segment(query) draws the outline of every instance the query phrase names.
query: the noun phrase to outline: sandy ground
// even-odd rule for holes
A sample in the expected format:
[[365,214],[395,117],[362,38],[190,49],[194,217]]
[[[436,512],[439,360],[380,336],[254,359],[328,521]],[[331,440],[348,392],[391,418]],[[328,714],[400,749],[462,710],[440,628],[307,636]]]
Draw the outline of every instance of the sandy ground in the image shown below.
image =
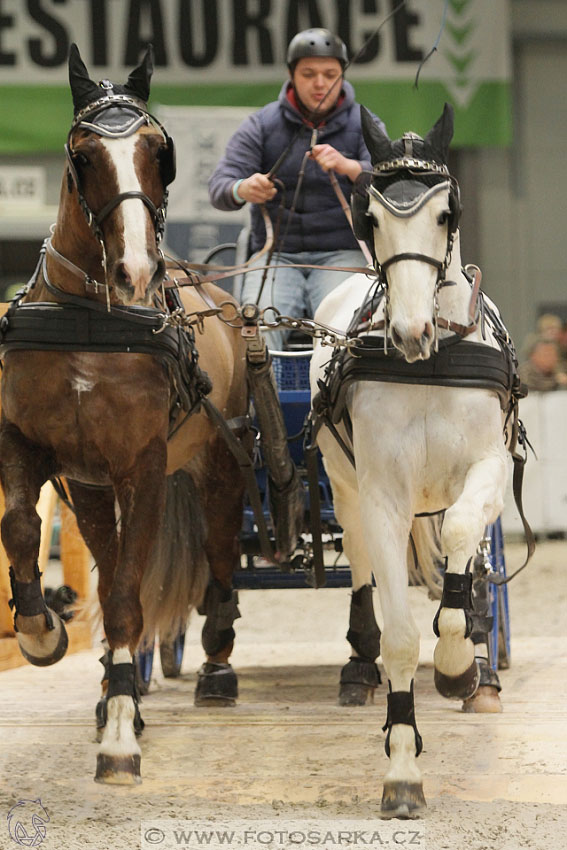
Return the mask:
[[[267,843],[250,843],[241,830],[281,833],[274,847],[284,847],[282,833],[311,823],[319,833],[350,824],[354,830],[374,823],[372,846],[400,845],[438,850],[554,850],[567,845],[567,579],[567,543],[541,543],[532,564],[510,587],[513,637],[511,670],[502,672],[504,714],[496,716],[462,715],[457,704],[445,702],[433,689],[431,621],[436,607],[419,588],[410,591],[423,638],[416,688],[417,719],[426,746],[420,760],[429,810],[419,821],[380,822],[381,780],[386,767],[381,727],[385,718],[385,687],[378,689],[374,705],[349,710],[336,706],[338,675],[347,655],[348,590],[241,591],[238,643],[233,658],[240,680],[240,704],[234,709],[196,709],[192,703],[196,671],[202,659],[199,644],[200,617],[191,622],[181,678],[165,681],[156,660],[151,692],[141,706],[147,726],[142,741],[142,785],[132,788],[99,786],[93,782],[96,752],[93,718],[101,670],[98,649],[70,656],[48,670],[23,667],[0,675],[0,848],[18,847],[9,835],[8,813],[18,801],[40,799],[50,818],[41,847],[47,850],[132,850],[136,848],[198,846],[187,831],[198,825],[241,826],[229,843],[256,849]],[[508,572],[523,559],[522,546],[507,545]],[[184,834],[162,828],[174,825],[174,819],[184,820]],[[338,847],[336,830],[325,846]]]

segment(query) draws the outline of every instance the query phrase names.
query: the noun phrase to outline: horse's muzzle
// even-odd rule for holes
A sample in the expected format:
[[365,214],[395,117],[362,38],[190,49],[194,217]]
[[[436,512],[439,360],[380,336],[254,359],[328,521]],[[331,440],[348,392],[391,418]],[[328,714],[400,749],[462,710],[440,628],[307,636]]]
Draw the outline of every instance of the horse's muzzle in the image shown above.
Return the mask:
[[429,358],[431,354],[431,350],[434,337],[434,330],[432,322],[416,323],[402,330],[399,326],[392,324],[391,329],[391,338],[394,345],[404,356],[407,362],[411,363],[420,360],[425,360]]
[[110,270],[109,281],[121,302],[127,305],[137,304],[147,306],[151,304],[152,296],[163,281],[165,276],[165,262],[162,256],[158,256],[154,259],[149,259],[146,268],[136,269],[130,266],[122,260],[115,263]]

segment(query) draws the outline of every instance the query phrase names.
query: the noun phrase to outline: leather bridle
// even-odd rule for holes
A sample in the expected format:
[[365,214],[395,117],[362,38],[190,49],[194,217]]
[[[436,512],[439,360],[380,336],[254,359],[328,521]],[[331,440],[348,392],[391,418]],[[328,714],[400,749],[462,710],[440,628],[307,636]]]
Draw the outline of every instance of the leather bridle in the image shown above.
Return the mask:
[[[393,264],[403,261],[415,261],[425,263],[437,269],[433,298],[434,351],[438,351],[438,333],[439,327],[453,330],[463,336],[467,336],[477,328],[476,317],[476,305],[478,293],[478,284],[473,287],[473,295],[469,309],[469,323],[464,325],[444,319],[439,315],[438,293],[442,287],[455,285],[455,281],[446,281],[446,275],[451,259],[455,236],[457,222],[452,223],[449,219],[447,223],[447,238],[444,258],[440,259],[418,252],[402,252],[393,255],[382,262],[375,258],[375,267],[378,284],[383,289],[384,297],[383,320],[370,323],[366,330],[384,330],[384,346],[386,351],[390,323],[389,308],[389,282],[386,272]],[[410,217],[428,201],[430,196],[445,186],[444,182],[436,185],[424,193],[426,197],[420,200],[410,209],[402,212],[395,209],[372,184],[367,189],[368,197],[374,196],[384,207],[400,217]],[[453,193],[454,199],[458,199],[458,184],[454,177],[448,175],[449,191]],[[423,173],[431,171],[430,163],[422,163],[420,169],[418,160],[411,160],[412,168]],[[386,166],[394,165],[393,172],[399,168],[398,162],[382,164]],[[439,166],[434,171],[441,170]],[[387,170],[383,167],[381,173]]]
[[[90,207],[84,195],[79,174],[74,161],[75,153],[72,147],[72,137],[76,128],[82,126],[96,134],[115,137],[131,135],[144,125],[154,125],[163,136],[169,156],[173,159],[173,144],[162,124],[146,110],[140,101],[126,95],[110,94],[88,105],[76,115],[70,129],[65,147],[68,166],[68,190],[71,191],[74,183],[77,193],[79,203],[91,231],[101,245],[104,258],[106,255],[102,223],[118,205],[129,199],[140,199],[149,211],[152,218],[158,250],[164,233],[168,199],[167,183],[171,181],[165,173],[166,169],[161,168],[164,189],[161,203],[158,208],[146,193],[134,190],[119,193],[107,202],[99,212],[95,213]],[[88,122],[87,118],[93,118],[104,109],[113,106],[126,106],[128,110],[137,114],[138,119],[123,132],[113,134],[105,131],[95,122]]]

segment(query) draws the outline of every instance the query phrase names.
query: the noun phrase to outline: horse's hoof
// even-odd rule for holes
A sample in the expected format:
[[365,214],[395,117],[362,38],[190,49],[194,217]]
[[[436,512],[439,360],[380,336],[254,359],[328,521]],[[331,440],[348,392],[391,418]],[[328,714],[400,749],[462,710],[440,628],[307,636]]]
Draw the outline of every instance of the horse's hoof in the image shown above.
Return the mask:
[[205,662],[198,672],[198,679],[195,692],[194,704],[199,707],[204,706],[235,706],[238,695],[238,689],[237,676],[230,664],[226,663],[219,663]]
[[434,669],[434,680],[437,691],[443,696],[450,699],[455,699],[466,700],[474,696],[479,686],[480,680],[480,671],[476,658],[469,667],[461,674],[454,677],[448,676]]
[[54,628],[47,631],[41,635],[29,634],[18,631],[16,635],[21,653],[26,660],[35,666],[43,667],[53,665],[65,655],[68,647],[68,635],[62,619],[54,612],[49,609],[53,620]]
[[466,713],[502,713],[502,706],[497,688],[489,685],[480,685],[475,695],[463,702],[462,710]]
[[364,706],[367,702],[374,703],[374,688],[370,688],[363,684],[347,683],[349,684],[341,684],[339,693],[338,704],[345,707],[352,706]]
[[374,690],[381,682],[380,673],[376,664],[372,661],[367,661],[353,656],[341,671],[339,698],[339,706],[362,706],[366,704],[368,697],[370,702],[373,702]]
[[417,817],[424,811],[427,806],[424,795],[422,783],[396,782],[389,782],[384,784],[381,808],[381,816],[384,818],[392,818],[409,819]]
[[114,756],[102,753],[97,754],[97,768],[95,776],[95,781],[103,784],[134,785],[141,783],[140,766],[140,755],[136,754],[131,756]]

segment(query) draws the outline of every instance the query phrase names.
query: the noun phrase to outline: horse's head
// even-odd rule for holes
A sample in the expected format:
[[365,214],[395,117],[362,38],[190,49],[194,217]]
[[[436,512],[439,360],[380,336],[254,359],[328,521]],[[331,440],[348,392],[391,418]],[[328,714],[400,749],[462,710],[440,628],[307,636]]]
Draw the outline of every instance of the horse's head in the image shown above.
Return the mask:
[[99,244],[96,248],[101,254],[106,283],[123,304],[150,304],[152,294],[164,279],[165,265],[159,244],[164,228],[167,200],[167,186],[176,175],[173,142],[159,122],[148,113],[146,105],[153,66],[149,47],[142,63],[130,75],[125,86],[114,85],[105,79],[96,85],[90,78],[76,46],[72,44],[69,61],[69,74],[74,106],[74,118],[66,147],[68,163],[65,192],[69,192],[81,208],[91,232]]
[[443,114],[424,139],[412,133],[407,133],[400,139],[392,142],[362,106],[362,123],[364,138],[371,155],[373,170],[371,175],[361,175],[353,194],[353,220],[357,237],[369,242],[376,258],[377,268],[387,293],[386,312],[392,341],[409,362],[430,357],[435,335],[435,322],[438,289],[443,285],[458,221],[460,206],[456,181],[450,177],[446,163],[453,127],[453,109],[446,103]]

